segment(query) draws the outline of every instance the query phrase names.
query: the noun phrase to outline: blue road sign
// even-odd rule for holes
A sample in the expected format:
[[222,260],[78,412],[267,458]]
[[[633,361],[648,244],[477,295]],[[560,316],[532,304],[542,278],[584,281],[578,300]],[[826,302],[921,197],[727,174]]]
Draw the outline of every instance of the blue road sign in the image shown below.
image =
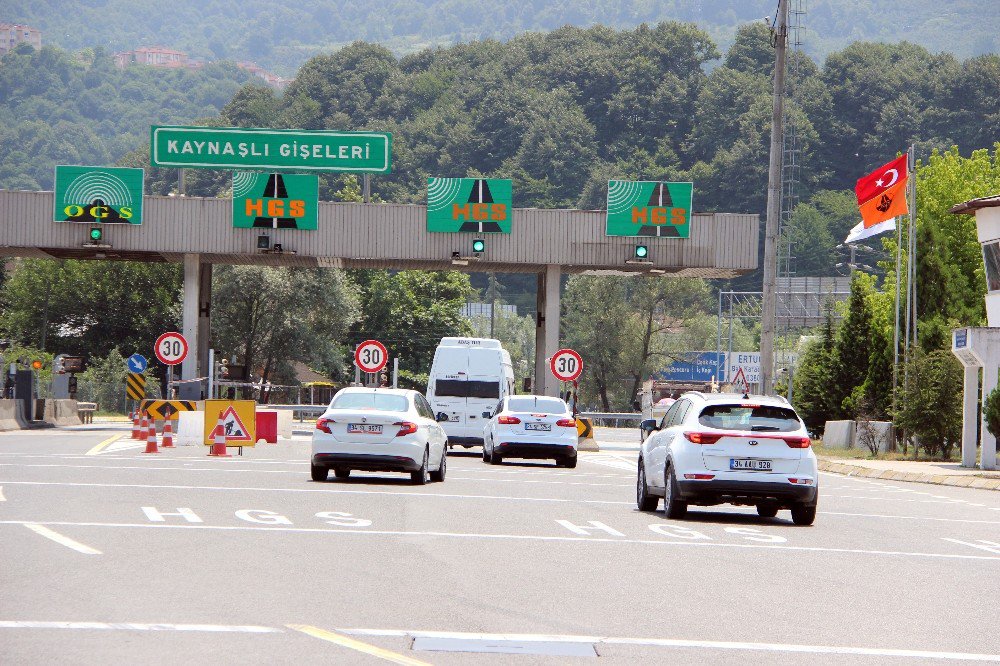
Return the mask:
[[655,379],[664,380],[687,381],[702,381],[707,382],[718,377],[722,377],[724,373],[726,354],[714,352],[690,352],[684,355],[684,359],[673,360],[668,367],[654,374]]
[[147,369],[148,363],[147,359],[138,353],[135,353],[127,359],[126,363],[128,371],[134,373],[142,373]]

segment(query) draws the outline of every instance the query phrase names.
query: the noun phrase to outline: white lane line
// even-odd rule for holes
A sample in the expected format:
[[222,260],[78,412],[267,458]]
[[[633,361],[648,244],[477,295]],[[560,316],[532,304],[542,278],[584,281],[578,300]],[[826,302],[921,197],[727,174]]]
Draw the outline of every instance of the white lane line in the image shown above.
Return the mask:
[[449,493],[357,490],[333,487],[323,487],[322,483],[318,488],[279,488],[177,485],[131,484],[19,481],[4,482],[9,485],[52,486],[110,488],[165,489],[189,490],[307,493],[362,495],[379,495],[434,498],[499,500],[582,504],[634,505],[635,501],[624,501],[554,498],[460,494]]
[[64,629],[89,630],[165,631],[196,632],[239,633],[285,633],[280,629],[262,626],[244,625],[219,625],[158,623],[154,624],[136,623],[76,622],[38,621],[0,621],[0,628],[29,629]]
[[951,538],[943,538],[943,540],[962,545],[978,549],[997,554],[1000,554],[1000,544],[983,540],[979,540],[977,543],[973,543]]
[[898,519],[921,520],[925,520],[937,522],[944,522],[967,523],[979,524],[1000,525],[1000,521],[948,518],[944,518],[925,516],[908,516],[904,515],[872,514],[846,512],[826,511],[820,511],[818,515],[830,515],[856,517]]
[[656,638],[624,638],[596,636],[522,634],[496,634],[408,630],[393,630],[354,628],[341,628],[336,631],[347,635],[413,638],[441,638],[494,641],[587,643],[686,648],[699,648],[711,650],[729,650],[849,655],[994,662],[1000,662],[1000,655],[991,654],[843,646],[719,641]]
[[6,501],[6,499],[3,493],[3,488],[4,487],[0,486],[0,501]]
[[288,627],[305,634],[334,644],[388,661],[406,666],[432,666],[426,662],[347,637],[342,635],[313,626],[307,625],[289,624]]
[[24,526],[42,536],[78,552],[89,555],[102,555],[101,551],[92,548],[67,537],[40,524],[28,522],[21,522]]
[[430,537],[497,541],[502,540],[548,542],[641,545],[726,549],[743,549],[817,553],[867,555],[879,556],[991,561],[1000,563],[1000,557],[942,553],[879,550],[802,546],[731,543],[714,543],[644,539],[505,534],[501,533],[475,533],[431,531],[382,530],[339,528],[316,528],[233,526],[190,524],[75,522],[63,521],[41,521],[32,524],[27,521],[7,520],[0,524],[23,525],[39,524],[59,526],[138,529],[196,530],[211,530],[231,532],[274,532],[308,534],[327,534],[393,537]]

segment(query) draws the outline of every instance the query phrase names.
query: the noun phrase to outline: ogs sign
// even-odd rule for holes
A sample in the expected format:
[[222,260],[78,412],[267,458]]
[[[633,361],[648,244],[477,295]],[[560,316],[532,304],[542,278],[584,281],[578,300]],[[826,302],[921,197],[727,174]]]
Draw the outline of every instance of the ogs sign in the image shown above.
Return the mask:
[[55,166],[54,222],[63,222],[141,224],[142,216],[144,170],[140,168],[110,168],[86,166]]

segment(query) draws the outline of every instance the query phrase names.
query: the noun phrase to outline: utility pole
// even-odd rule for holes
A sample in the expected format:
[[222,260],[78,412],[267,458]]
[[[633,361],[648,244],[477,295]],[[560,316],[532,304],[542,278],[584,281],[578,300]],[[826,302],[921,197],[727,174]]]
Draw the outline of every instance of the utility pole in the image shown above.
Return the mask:
[[774,342],[776,319],[777,240],[780,210],[781,167],[783,143],[783,128],[782,124],[787,36],[788,0],[779,0],[776,20],[771,33],[776,53],[773,86],[773,98],[767,205],[763,275],[761,338],[761,392],[766,395],[773,394],[774,364]]
[[490,297],[490,339],[495,338],[495,319],[496,297],[496,281],[494,272],[490,272],[488,275],[488,289]]

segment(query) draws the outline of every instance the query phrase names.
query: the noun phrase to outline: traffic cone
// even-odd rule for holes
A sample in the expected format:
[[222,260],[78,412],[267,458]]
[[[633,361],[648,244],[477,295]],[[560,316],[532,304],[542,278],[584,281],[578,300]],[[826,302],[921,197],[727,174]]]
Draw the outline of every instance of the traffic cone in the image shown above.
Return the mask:
[[168,418],[165,422],[162,433],[162,448],[174,448],[171,422]]
[[150,418],[148,430],[146,436],[147,445],[144,453],[159,453],[157,446],[157,437],[155,427],[155,422]]
[[220,412],[216,428],[213,431],[213,443],[210,451],[209,456],[222,457],[232,457],[227,453],[226,444],[225,429],[222,410]]
[[146,439],[148,431],[148,419],[146,413],[142,412],[141,414],[139,431],[137,439],[141,441]]
[[137,408],[133,413],[133,424],[132,428],[131,439],[138,440],[142,439],[143,435],[142,431],[140,431],[139,412]]

